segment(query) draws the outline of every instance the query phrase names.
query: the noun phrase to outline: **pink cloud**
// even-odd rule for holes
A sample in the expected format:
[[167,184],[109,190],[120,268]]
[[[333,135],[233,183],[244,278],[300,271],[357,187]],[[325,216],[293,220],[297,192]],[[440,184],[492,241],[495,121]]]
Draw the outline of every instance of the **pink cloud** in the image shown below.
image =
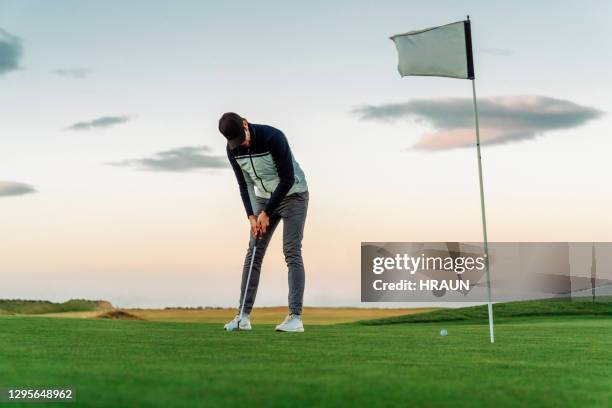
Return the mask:
[[[602,116],[603,112],[592,107],[582,105],[566,100],[536,95],[517,95],[513,96],[485,97],[478,100],[480,124],[481,145],[501,144],[534,139],[551,131],[575,128]],[[440,150],[473,146],[475,142],[473,103],[472,98],[443,98],[439,99],[417,99],[402,103],[360,106],[352,111],[364,120],[372,120],[389,123],[403,118],[426,124],[435,130],[423,134],[412,148],[424,150]]]

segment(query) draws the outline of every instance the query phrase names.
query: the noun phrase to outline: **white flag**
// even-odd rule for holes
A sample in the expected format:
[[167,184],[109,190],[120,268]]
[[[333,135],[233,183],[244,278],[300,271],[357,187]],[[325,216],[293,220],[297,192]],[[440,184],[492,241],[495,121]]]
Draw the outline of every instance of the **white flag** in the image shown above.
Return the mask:
[[437,76],[470,79],[474,79],[470,21],[466,20],[440,26],[395,35],[391,37],[397,48],[399,61],[398,66],[399,73],[403,76],[415,75],[422,76]]

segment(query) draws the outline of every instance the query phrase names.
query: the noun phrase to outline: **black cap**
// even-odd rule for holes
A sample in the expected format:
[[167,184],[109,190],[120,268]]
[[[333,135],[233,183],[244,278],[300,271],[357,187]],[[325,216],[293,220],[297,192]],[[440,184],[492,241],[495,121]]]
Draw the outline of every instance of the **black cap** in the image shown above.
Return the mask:
[[239,115],[233,112],[228,112],[223,114],[219,121],[219,131],[224,135],[227,140],[228,145],[231,150],[236,148],[244,142],[245,138],[245,132],[243,127],[244,119]]

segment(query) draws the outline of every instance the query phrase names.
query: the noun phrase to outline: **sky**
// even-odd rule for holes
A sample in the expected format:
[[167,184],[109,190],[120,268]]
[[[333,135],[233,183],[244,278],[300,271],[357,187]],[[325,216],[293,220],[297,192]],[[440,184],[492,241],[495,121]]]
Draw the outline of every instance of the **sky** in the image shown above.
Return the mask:
[[[311,194],[303,248],[306,270],[305,305],[360,305],[360,243],[371,241],[480,241],[482,236],[476,155],[473,142],[470,80],[399,76],[392,35],[471,17],[477,90],[483,136],[483,170],[490,241],[612,241],[610,134],[612,103],[612,28],[608,22],[612,7],[609,1],[519,1],[508,3],[477,1],[336,1],[332,2],[84,1],[0,1],[0,216],[2,228],[0,298],[66,300],[72,298],[106,299],[119,306],[236,306],[242,262],[248,241],[248,226],[233,173],[225,161],[225,140],[217,130],[218,118],[226,111],[236,111],[251,121],[281,128],[306,175]],[[266,255],[256,305],[285,305],[287,300],[287,280],[280,234],[276,234]]]

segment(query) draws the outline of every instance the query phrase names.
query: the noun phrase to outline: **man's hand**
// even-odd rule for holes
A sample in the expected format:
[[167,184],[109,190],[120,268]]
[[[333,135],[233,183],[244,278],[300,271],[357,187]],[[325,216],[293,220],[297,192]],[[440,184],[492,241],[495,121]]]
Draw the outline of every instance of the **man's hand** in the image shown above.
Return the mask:
[[265,211],[262,211],[259,215],[257,221],[257,225],[261,235],[265,234],[269,225],[269,218]]
[[250,222],[251,228],[251,234],[254,236],[252,237],[257,237],[257,235],[259,231],[258,221],[256,217],[253,215],[251,215],[248,217]]

